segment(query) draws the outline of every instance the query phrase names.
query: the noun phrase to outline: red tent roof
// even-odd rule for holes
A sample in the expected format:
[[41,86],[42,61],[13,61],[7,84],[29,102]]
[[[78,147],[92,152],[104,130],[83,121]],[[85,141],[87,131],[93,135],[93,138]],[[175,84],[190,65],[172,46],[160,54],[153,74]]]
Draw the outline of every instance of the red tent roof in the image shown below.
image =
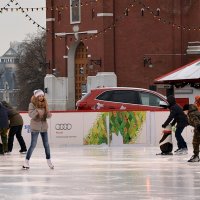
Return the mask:
[[154,80],[154,83],[159,84],[167,84],[181,82],[200,82],[200,59],[199,59],[197,60],[196,60],[175,70],[168,73]]

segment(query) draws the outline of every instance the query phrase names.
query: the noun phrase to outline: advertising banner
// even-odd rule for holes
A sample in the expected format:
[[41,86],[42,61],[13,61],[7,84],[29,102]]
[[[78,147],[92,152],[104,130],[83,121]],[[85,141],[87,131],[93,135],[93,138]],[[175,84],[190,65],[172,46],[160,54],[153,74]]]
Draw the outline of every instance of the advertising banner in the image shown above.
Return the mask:
[[[84,144],[86,145],[91,144],[95,145],[102,144],[108,144],[108,136],[106,124],[106,118],[108,115],[109,121],[109,134],[111,145],[129,144],[140,143],[146,143],[146,128],[145,130],[146,124],[146,112],[140,111],[114,111],[112,112],[108,112],[90,113],[89,116],[84,116],[84,127],[88,127],[84,131]],[[90,121],[89,123],[87,122]]]
[[[99,145],[103,144],[110,145],[137,144],[155,145],[159,147],[159,142],[162,136],[162,132],[163,130],[162,125],[168,117],[169,112],[162,112],[128,111],[114,111],[110,112],[58,112],[52,113],[52,117],[48,120],[49,130],[48,128],[49,140],[51,146],[58,147],[70,145]],[[22,134],[28,147],[30,144],[31,137],[30,130],[30,119],[27,113],[21,113],[24,121],[24,125],[22,130]],[[193,128],[189,126],[184,129],[184,130],[182,135],[187,143],[191,145],[193,134]],[[172,131],[173,141],[174,145],[176,145],[176,141],[174,132],[176,127],[173,127]],[[42,146],[42,141],[39,136],[37,146]],[[15,141],[16,144],[16,138]]]
[[50,133],[51,143],[55,146],[77,145],[83,145],[83,117],[84,113],[74,112],[70,113],[53,113],[51,118],[50,121]]

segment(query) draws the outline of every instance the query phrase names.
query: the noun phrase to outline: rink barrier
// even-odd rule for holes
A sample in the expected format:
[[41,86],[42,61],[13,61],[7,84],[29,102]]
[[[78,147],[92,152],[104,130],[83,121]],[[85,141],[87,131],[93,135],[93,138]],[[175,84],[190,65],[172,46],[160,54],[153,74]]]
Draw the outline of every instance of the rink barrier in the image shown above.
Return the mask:
[[[128,144],[140,144],[158,146],[163,130],[161,126],[168,116],[170,112],[166,111],[162,112],[156,111],[155,112],[149,111],[133,111],[128,110],[124,111],[92,112],[77,112],[79,111],[71,112],[66,112],[62,111],[52,112],[52,117],[48,120],[49,130],[48,128],[49,139],[50,145],[56,147],[61,147],[71,145],[111,145],[109,146]],[[31,139],[30,128],[30,119],[27,113],[23,112],[21,114],[23,118],[24,122],[22,133],[26,143],[29,144]],[[187,142],[191,143],[193,134],[191,127],[187,127],[184,131],[183,136]],[[37,145],[41,146],[42,143],[40,138]],[[173,142],[177,142],[176,141],[173,133]]]

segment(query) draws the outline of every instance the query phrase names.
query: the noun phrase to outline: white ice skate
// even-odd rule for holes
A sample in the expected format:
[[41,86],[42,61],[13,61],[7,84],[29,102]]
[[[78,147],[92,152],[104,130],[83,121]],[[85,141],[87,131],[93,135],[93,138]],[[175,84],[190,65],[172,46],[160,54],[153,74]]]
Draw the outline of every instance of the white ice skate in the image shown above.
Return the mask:
[[30,168],[29,164],[29,160],[26,159],[23,166],[22,167],[22,168],[27,170],[28,169]]

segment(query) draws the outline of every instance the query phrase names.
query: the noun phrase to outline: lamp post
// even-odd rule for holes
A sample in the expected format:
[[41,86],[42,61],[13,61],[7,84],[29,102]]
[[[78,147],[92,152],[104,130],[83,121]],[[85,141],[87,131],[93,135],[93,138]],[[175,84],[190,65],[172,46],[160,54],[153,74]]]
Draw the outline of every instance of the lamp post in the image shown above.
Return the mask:
[[153,66],[151,59],[151,57],[144,57],[143,63],[144,61],[144,67],[148,66],[150,68],[154,67]]
[[102,63],[101,57],[100,59],[90,59],[90,63],[88,67],[89,67],[90,70],[93,70],[94,69],[94,65],[97,66],[99,66],[101,69]]

